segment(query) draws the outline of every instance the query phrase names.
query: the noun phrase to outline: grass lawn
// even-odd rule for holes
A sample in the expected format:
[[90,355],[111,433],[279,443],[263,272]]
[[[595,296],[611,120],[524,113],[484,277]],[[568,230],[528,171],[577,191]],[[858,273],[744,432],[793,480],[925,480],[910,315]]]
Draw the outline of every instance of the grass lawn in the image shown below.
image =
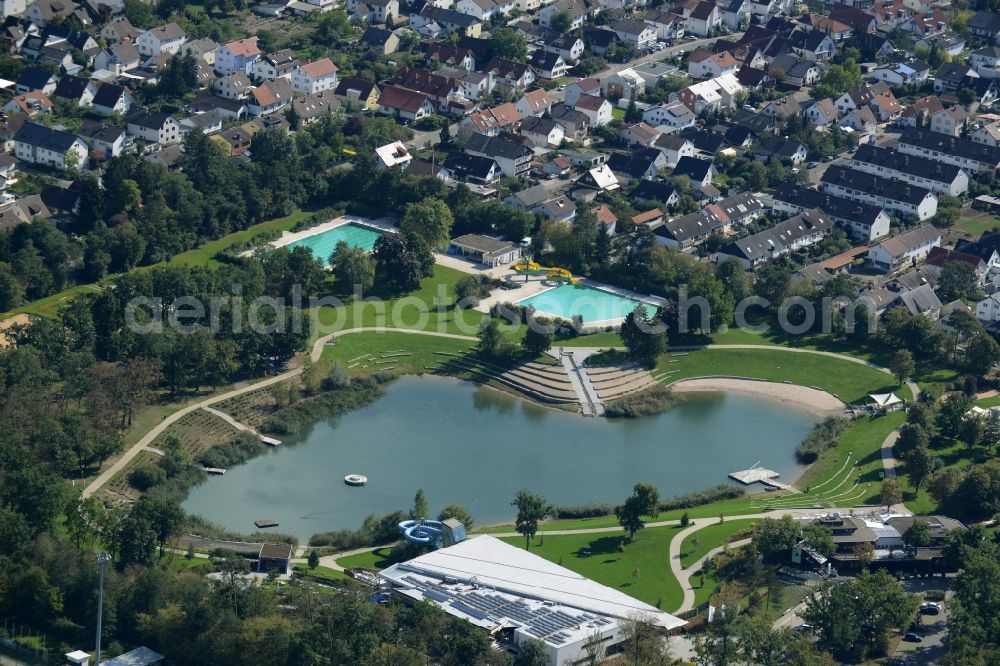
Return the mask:
[[[322,359],[327,363],[338,361],[346,367],[353,365],[350,372],[364,374],[387,368],[399,373],[423,373],[448,360],[448,356],[434,352],[445,352],[453,354],[464,354],[469,352],[476,343],[471,341],[386,331],[386,332],[355,333],[340,337],[324,348]],[[390,354],[403,350],[411,356],[395,356]],[[353,361],[364,355],[371,355],[370,358]]]
[[[861,483],[869,483],[871,492],[857,502],[870,501],[878,502],[880,498],[880,481],[877,473],[882,469],[881,446],[886,437],[904,422],[905,415],[902,411],[875,418],[862,417],[853,421],[851,425],[841,436],[837,448],[826,453],[803,474],[796,486],[803,489],[810,488],[812,494],[830,496],[833,492],[830,487],[840,483],[839,479],[851,471]],[[849,466],[845,469],[848,453],[851,457]],[[847,484],[840,487],[846,492]]]
[[987,398],[982,399],[977,401],[976,405],[982,408],[987,408],[996,406],[1000,406],[1000,394]]
[[852,362],[822,355],[757,349],[705,349],[661,357],[653,373],[672,372],[661,380],[672,383],[685,378],[712,375],[732,375],[757,378],[820,388],[833,394],[849,404],[862,401],[868,393],[894,391],[904,399],[913,398],[906,387],[898,387],[894,378],[887,373]]
[[318,566],[314,569],[310,569],[307,564],[299,563],[295,563],[293,567],[294,572],[306,576],[334,581],[345,580],[349,580],[350,576],[345,573],[328,567]]
[[709,525],[686,537],[682,543],[680,550],[682,566],[686,569],[703,557],[710,551],[715,548],[743,537],[737,537],[738,534],[747,530],[758,521],[754,520],[733,520]]
[[382,547],[375,550],[356,554],[337,559],[337,564],[347,569],[358,568],[382,570],[392,564],[388,559],[393,547],[388,547]]
[[626,110],[615,105],[612,110],[612,116],[614,120],[624,119],[625,114]]
[[[940,458],[946,468],[960,469],[974,462],[983,462],[987,457],[987,452],[981,448],[971,449],[961,441],[955,440],[949,440],[936,445],[932,443],[930,450],[932,456]],[[899,479],[903,494],[903,501],[907,508],[918,514],[931,514],[938,512],[938,504],[928,491],[926,481],[919,491],[914,489],[907,475],[901,473]]]
[[[213,258],[217,253],[226,249],[234,243],[246,241],[262,232],[291,230],[294,226],[311,215],[310,211],[299,210],[287,216],[266,221],[246,229],[231,233],[216,240],[210,241],[201,246],[187,251],[173,257],[169,263],[187,266],[199,266],[203,265],[220,266],[220,262]],[[168,264],[165,262],[157,265],[161,266]]]
[[[617,550],[625,534],[590,534],[536,537],[532,552],[589,578],[668,611],[675,609],[683,602],[683,594],[679,584],[670,573],[668,557],[670,542],[681,529],[677,526],[641,529],[632,543],[627,544],[623,553]],[[520,537],[503,539],[519,547],[524,547],[524,539]],[[591,555],[582,555],[581,550],[589,546]]]
[[1000,227],[1000,219],[994,216],[984,212],[974,211],[970,211],[966,214],[963,214],[959,221],[956,223],[955,228],[974,236],[978,236],[985,232],[990,231],[995,228]]

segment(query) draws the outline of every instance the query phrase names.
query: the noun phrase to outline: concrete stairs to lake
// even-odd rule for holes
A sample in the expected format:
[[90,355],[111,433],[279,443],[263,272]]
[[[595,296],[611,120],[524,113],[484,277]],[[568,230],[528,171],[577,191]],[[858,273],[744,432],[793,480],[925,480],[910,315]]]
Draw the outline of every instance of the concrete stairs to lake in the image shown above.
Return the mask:
[[610,400],[651,387],[656,383],[651,374],[644,369],[633,366],[614,366],[610,367],[601,367],[587,368],[586,371],[599,397],[603,401]]

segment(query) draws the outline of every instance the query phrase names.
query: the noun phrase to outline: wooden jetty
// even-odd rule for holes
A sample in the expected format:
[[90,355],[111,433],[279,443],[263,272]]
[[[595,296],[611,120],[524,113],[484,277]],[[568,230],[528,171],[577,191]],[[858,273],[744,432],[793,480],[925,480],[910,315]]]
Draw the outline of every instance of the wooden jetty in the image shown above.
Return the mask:
[[758,482],[768,486],[795,493],[799,493],[799,490],[788,484],[783,483],[776,480],[781,474],[772,470],[756,466],[749,469],[730,473],[729,477],[746,485],[750,485]]

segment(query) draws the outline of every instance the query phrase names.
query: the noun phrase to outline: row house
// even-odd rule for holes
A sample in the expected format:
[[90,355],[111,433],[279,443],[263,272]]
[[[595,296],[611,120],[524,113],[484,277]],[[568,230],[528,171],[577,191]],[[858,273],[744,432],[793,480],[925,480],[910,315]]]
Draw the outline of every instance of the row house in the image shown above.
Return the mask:
[[935,161],[954,165],[960,167],[970,174],[981,173],[991,174],[1000,168],[1000,147],[992,146],[970,140],[938,133],[918,128],[905,128],[899,139],[897,150],[902,153],[927,157]]
[[831,165],[823,175],[820,185],[820,190],[858,201],[881,207],[888,212],[921,220],[928,220],[937,213],[937,197],[930,189],[837,165]]
[[870,249],[867,256],[868,261],[875,269],[885,273],[891,273],[915,265],[927,257],[932,248],[940,246],[941,242],[940,232],[933,225],[925,224],[902,234],[885,240]]
[[821,211],[816,209],[803,212],[775,225],[771,228],[736,241],[722,249],[719,254],[719,261],[729,259],[738,261],[750,270],[820,242],[834,226],[832,219]]
[[669,219],[653,231],[654,240],[658,243],[675,250],[683,252],[691,252],[714,234],[721,232],[723,226],[721,222],[714,217],[705,215],[700,211]]
[[854,240],[867,243],[886,235],[890,232],[891,218],[881,207],[853,200],[791,183],[782,183],[772,197],[772,208],[785,213],[794,214],[813,209],[820,209],[831,217],[833,221],[845,229]]
[[869,144],[860,146],[851,158],[851,167],[857,170],[903,181],[929,189],[937,195],[961,196],[968,190],[969,180],[965,171],[956,165],[937,162],[925,157],[906,154]]
[[24,124],[14,137],[15,145],[15,157],[24,162],[62,169],[80,169],[86,166],[88,154],[87,145],[80,137],[72,133],[29,122]]

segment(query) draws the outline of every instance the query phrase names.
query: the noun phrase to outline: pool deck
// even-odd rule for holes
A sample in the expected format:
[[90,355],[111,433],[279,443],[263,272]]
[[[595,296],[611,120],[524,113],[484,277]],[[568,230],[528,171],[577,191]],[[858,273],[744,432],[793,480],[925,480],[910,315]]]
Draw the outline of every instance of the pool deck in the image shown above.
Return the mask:
[[[493,277],[514,276],[519,287],[511,290],[496,289],[486,298],[482,300],[476,310],[487,314],[496,303],[517,303],[531,297],[561,286],[548,283],[544,276],[530,276],[527,282],[523,282],[523,276],[508,268],[494,269]],[[665,299],[650,295],[642,295],[635,292],[585,278],[580,278],[580,285],[592,288],[657,307],[666,303]],[[618,326],[624,321],[624,317],[586,322],[583,327],[582,332],[592,332]],[[562,316],[539,310],[539,314],[552,317]]]
[[349,215],[345,215],[298,232],[284,231],[282,236],[271,243],[272,248],[283,247],[300,240],[317,235],[347,224],[352,224],[369,227],[384,232],[392,232],[396,230],[389,218],[372,219]]

